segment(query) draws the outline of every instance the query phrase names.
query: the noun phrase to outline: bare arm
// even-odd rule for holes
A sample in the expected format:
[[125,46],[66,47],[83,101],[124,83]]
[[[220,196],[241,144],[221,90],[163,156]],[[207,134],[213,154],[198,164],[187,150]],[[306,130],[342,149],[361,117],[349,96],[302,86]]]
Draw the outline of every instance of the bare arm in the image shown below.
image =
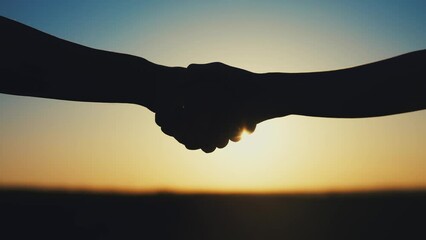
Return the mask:
[[176,77],[184,70],[180,68],[174,68],[157,65],[139,57],[94,49],[60,39],[32,28],[0,16],[1,37],[0,42],[1,53],[0,60],[0,92],[10,94],[80,101],[107,102],[138,103],[154,111],[156,107],[155,99],[157,80],[166,79],[172,76]]
[[426,49],[410,53],[385,60],[356,67],[334,71],[290,74],[282,73],[273,73],[261,74],[259,78],[260,84],[259,91],[263,91],[262,109],[261,113],[263,120],[293,114],[322,117],[347,118],[374,117],[426,109]]

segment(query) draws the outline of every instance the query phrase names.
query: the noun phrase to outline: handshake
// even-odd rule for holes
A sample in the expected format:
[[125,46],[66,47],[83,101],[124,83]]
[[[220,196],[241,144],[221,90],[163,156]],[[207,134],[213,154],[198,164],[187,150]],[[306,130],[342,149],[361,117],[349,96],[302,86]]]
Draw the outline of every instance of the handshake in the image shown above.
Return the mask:
[[156,122],[164,133],[173,137],[187,148],[192,150],[201,149],[207,153],[213,152],[216,148],[224,148],[230,140],[236,142],[240,140],[242,131],[253,132],[259,122],[266,120],[261,111],[268,108],[262,104],[266,103],[259,80],[259,75],[220,63],[211,63],[207,64],[191,64],[187,69],[181,69],[180,78],[162,79],[157,80],[157,87],[155,105],[154,109]]

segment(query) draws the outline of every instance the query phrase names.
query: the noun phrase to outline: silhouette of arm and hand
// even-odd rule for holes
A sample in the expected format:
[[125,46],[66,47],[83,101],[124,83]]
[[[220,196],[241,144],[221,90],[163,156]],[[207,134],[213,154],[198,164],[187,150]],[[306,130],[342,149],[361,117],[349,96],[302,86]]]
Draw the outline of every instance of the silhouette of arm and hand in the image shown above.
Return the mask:
[[163,132],[175,138],[189,149],[201,149],[207,153],[226,146],[229,140],[238,141],[241,130],[254,131],[257,124],[268,119],[294,114],[310,116],[346,118],[381,116],[419,110],[426,108],[426,50],[418,51],[393,58],[357,67],[333,71],[306,73],[271,73],[257,74],[220,63],[192,64],[186,68],[161,66],[135,56],[94,49],[63,40],[8,19],[1,16],[0,21],[1,37],[0,93],[59,99],[65,100],[138,104],[146,107],[156,113],[156,122],[161,128]]

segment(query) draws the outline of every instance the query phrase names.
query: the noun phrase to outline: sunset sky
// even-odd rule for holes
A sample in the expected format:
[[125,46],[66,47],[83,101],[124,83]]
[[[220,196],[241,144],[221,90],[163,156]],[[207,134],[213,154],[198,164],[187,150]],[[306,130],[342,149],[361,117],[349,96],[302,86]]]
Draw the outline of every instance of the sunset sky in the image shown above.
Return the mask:
[[[0,94],[0,186],[26,186],[100,190],[143,191],[281,192],[296,191],[339,191],[398,188],[426,188],[426,110],[384,117],[359,119],[339,119],[290,116],[262,122],[253,134],[210,154],[188,150],[171,137],[164,135],[154,121],[154,114],[144,107],[127,104],[84,103],[15,96]],[[40,0],[36,1],[0,0],[0,15],[13,19],[58,37],[94,48],[132,54],[162,65],[185,67],[191,63],[205,63],[218,61],[255,72],[299,72],[331,70],[355,66],[426,48],[426,1],[394,0],[368,1],[271,1],[238,0],[192,1],[72,1]]]

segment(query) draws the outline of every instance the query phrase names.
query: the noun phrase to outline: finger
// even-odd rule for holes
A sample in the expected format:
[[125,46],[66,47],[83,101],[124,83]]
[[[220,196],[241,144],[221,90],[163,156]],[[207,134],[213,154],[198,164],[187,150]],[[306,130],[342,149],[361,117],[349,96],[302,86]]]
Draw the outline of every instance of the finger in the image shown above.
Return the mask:
[[248,123],[250,124],[246,124],[245,128],[247,132],[252,133],[254,132],[256,128],[256,124],[254,123]]
[[234,142],[237,142],[241,140],[241,134],[243,130],[243,128],[241,127],[234,127],[233,130],[230,131],[230,134],[229,139]]
[[180,119],[177,115],[173,120],[164,121],[161,126],[161,131],[167,135],[180,139],[182,138],[181,136],[182,128]]
[[230,138],[231,141],[236,142],[237,142],[241,140],[241,136],[239,135],[240,134],[236,135]]
[[228,135],[228,131],[221,129],[223,130],[217,130],[215,131],[216,133],[214,140],[214,145],[218,147],[219,148],[223,148],[227,145],[229,140]]
[[191,143],[186,143],[185,146],[188,150],[195,150],[200,149],[200,147]]
[[228,139],[223,139],[217,143],[217,148],[223,149],[222,148],[226,147],[229,141]]
[[195,150],[200,149],[202,145],[198,140],[198,139],[191,134],[191,133],[186,130],[182,134],[182,142],[180,143],[183,143],[187,149],[191,150]]
[[202,151],[206,152],[204,153],[209,153],[213,152],[216,148],[215,146],[211,145],[209,146],[202,147]]
[[155,115],[155,121],[158,126],[162,126],[164,123],[164,119],[161,114],[157,113]]
[[172,137],[174,136],[172,129],[165,126],[161,127],[162,132],[165,134],[169,136],[173,136]]

